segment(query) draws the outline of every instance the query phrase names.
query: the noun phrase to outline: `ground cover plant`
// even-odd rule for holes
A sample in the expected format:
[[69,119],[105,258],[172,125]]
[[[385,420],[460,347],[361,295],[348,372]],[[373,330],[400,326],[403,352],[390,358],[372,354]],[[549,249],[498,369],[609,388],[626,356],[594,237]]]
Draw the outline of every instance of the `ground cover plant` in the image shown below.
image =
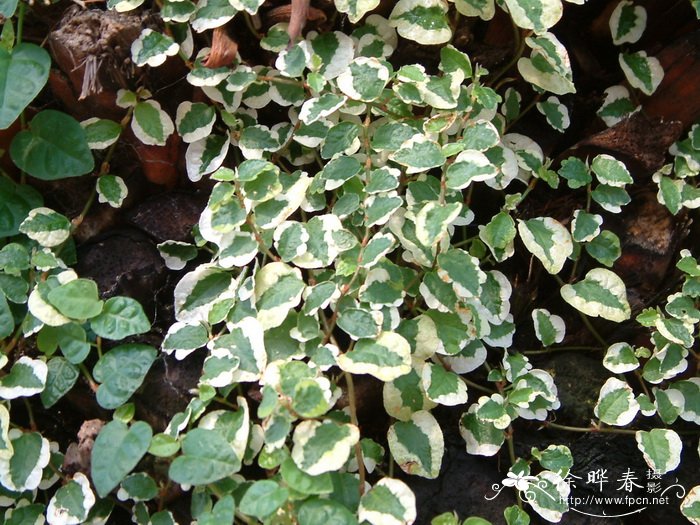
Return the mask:
[[[698,334],[700,285],[696,210],[700,205],[700,138],[698,2],[575,0],[291,0],[184,0],[39,3],[1,0],[0,53],[0,522],[7,524],[139,523],[393,524],[586,523],[647,519],[650,523],[700,523]],[[632,500],[591,500],[613,493]]]

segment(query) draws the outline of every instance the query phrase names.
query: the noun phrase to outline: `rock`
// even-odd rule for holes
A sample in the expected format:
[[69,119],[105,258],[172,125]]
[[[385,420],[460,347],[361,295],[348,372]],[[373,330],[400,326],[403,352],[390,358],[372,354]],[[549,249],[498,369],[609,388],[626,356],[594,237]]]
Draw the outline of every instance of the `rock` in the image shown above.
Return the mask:
[[156,195],[142,202],[127,213],[127,220],[132,224],[150,235],[159,243],[167,240],[186,241],[190,240],[192,227],[198,223],[199,217],[205,206],[205,200],[191,193],[173,192],[168,192]]
[[133,229],[124,229],[111,232],[94,241],[82,246],[78,250],[78,263],[76,269],[81,277],[90,278],[96,281],[101,295],[104,299],[117,295],[125,295],[135,298],[143,305],[147,312],[154,307],[155,297],[165,284],[166,276],[166,268],[155,245],[145,234]]

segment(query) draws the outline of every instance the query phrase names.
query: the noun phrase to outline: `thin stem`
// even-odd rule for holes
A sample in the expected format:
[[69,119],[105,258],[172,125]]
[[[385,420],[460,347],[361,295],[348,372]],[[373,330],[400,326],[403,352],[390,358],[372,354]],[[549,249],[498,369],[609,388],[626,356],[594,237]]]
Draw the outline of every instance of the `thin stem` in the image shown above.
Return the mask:
[[252,34],[257,40],[261,40],[262,39],[262,35],[258,32],[257,28],[256,28],[251,16],[248,12],[245,12],[245,16],[244,17],[246,25],[249,30]]
[[[594,327],[586,315],[576,309],[576,311],[584,324],[593,337],[600,343],[602,347],[607,348],[608,344],[602,337]],[[559,276],[555,274],[553,277],[556,279],[560,286],[564,286],[565,284],[563,280]]]
[[[351,422],[355,427],[359,428],[356,409],[356,402],[354,384],[352,374],[344,371],[344,378],[347,386],[349,407]],[[359,490],[361,496],[364,492],[365,478],[366,477],[362,451],[360,442],[358,441],[354,446],[356,459],[358,465],[359,485]]]
[[0,353],[7,355],[13,350],[21,338],[22,330],[21,324],[17,326],[13,335],[9,342],[0,350]]
[[506,132],[509,130],[520,120],[538,103],[542,95],[537,94],[530,102],[527,106],[525,106],[517,116],[508,124],[506,128]]
[[576,351],[600,351],[604,349],[597,346],[560,346],[558,347],[550,347],[537,350],[528,350],[521,352],[524,355],[543,355],[550,354],[555,352]]
[[[364,236],[361,242],[361,249],[357,261],[357,265],[353,274],[348,282],[341,287],[340,294],[336,304],[348,293],[360,273],[362,260],[365,248],[369,239],[370,230],[367,226],[365,230]],[[332,333],[335,328],[337,321],[338,313],[337,308],[333,313],[326,328],[325,336],[321,345],[327,344],[332,339]]]
[[[506,439],[508,452],[511,466],[515,464],[516,460],[514,445],[514,441],[513,437],[514,431],[511,424],[508,428],[506,435]],[[522,511],[523,505],[519,493],[516,489],[516,497],[518,506]]]
[[84,363],[80,363],[78,366],[81,372],[85,377],[88,382],[90,389],[94,392],[96,392],[98,387],[97,383],[95,382],[87,368]]
[[471,243],[475,240],[479,238],[479,237],[480,236],[477,235],[473,236],[463,240],[456,243],[453,243],[451,247],[454,248],[458,248],[466,245]]
[[220,404],[228,407],[232,409],[236,410],[240,407],[221,396],[216,396],[212,399],[216,402]]
[[545,422],[543,426],[547,428],[551,428],[564,431],[583,433],[601,433],[620,434],[635,435],[638,430],[628,429],[622,429],[592,425],[591,427],[579,427],[559,424],[551,422]]
[[94,203],[97,192],[96,187],[91,193],[86,203],[78,216],[75,217],[71,222],[71,233],[73,234],[77,230],[84,220],[90,209]]
[[454,23],[452,27],[452,34],[450,38],[449,43],[452,44],[456,35],[457,29],[459,27],[459,23],[461,18],[461,13],[457,10],[455,15],[454,22]]
[[[582,255],[582,251],[574,261],[574,264],[573,264],[569,279],[570,282],[576,277],[578,268],[579,260],[580,262]],[[586,189],[586,212],[590,212],[591,202],[591,184],[589,183]]]
[[477,383],[466,378],[462,377],[462,380],[470,387],[476,390],[486,393],[490,395],[495,393],[496,392],[492,390]]
[[24,1],[20,0],[18,8],[17,28],[16,35],[16,44],[20,44],[22,41],[24,20],[26,8],[26,4]]
[[37,430],[37,426],[35,420],[33,410],[29,401],[26,397],[22,397],[26,409],[29,421],[30,428],[33,432]]
[[493,85],[517,62],[524,52],[526,38],[532,32],[530,31],[522,35],[519,28],[513,23],[513,32],[514,36],[515,50],[512,58],[497,71],[491,79],[489,79],[489,84]]

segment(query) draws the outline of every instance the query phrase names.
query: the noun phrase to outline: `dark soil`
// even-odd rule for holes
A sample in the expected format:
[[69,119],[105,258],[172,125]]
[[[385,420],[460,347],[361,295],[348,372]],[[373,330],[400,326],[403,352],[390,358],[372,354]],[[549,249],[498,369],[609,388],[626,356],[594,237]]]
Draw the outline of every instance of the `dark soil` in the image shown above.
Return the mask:
[[[622,241],[623,255],[613,269],[625,279],[634,313],[659,303],[679,283],[672,259],[680,246],[697,250],[691,215],[671,216],[656,200],[651,174],[667,161],[667,150],[700,116],[700,27],[687,0],[640,0],[650,14],[644,39],[632,47],[660,57],[667,77],[653,97],[640,97],[644,112],[608,130],[595,115],[606,87],[623,81],[606,24],[616,0],[590,0],[585,6],[566,5],[564,18],[553,30],[569,50],[579,92],[562,98],[572,114],[572,127],[562,135],[550,130],[538,112],[532,111],[511,130],[533,137],[556,163],[572,155],[583,157],[610,152],[627,163],[634,177],[633,203],[616,216],[606,213],[606,219]],[[157,346],[172,321],[172,289],[183,273],[167,271],[155,245],[168,239],[188,240],[207,197],[207,183],[192,184],[183,171],[184,146],[178,143],[146,151],[133,137],[127,139],[116,154],[112,170],[127,181],[131,196],[119,211],[96,204],[77,233],[77,272],[96,281],[104,297],[126,295],[139,299],[155,326],[142,340]],[[144,26],[159,26],[148,6],[136,14],[117,14],[97,8],[82,10],[66,0],[28,11],[26,37],[40,43],[48,33],[54,64],[49,87],[40,97],[38,105],[62,109],[79,119],[95,116],[120,119],[125,112],[114,104],[117,89],[148,86],[171,115],[181,100],[195,100],[202,95],[186,83],[182,66],[174,59],[156,70],[135,67],[130,61],[130,44]],[[492,501],[486,499],[508,471],[509,461],[505,450],[493,459],[467,455],[456,425],[462,409],[435,411],[445,430],[446,449],[442,473],[437,480],[403,477],[416,492],[420,524],[426,524],[438,513],[455,510],[462,519],[475,514],[503,524],[502,509],[516,502],[512,490],[505,490]],[[632,436],[552,431],[535,423],[519,422],[515,429],[516,453],[527,457],[531,448],[555,443],[571,447],[577,476],[603,467],[616,477],[629,467],[641,476],[647,470]],[[567,313],[567,345],[597,345],[574,311],[563,307],[555,281],[524,258],[525,249],[501,268],[514,285],[512,304],[518,330],[514,351],[538,348],[528,316],[533,304]],[[609,374],[601,365],[602,352],[560,352],[531,358],[536,365],[553,373],[563,407],[557,413],[557,423],[587,427],[599,389]],[[186,405],[201,370],[202,358],[194,356],[182,362],[161,356],[134,398],[139,416],[160,432],[172,416]],[[109,414],[99,408],[87,384],[81,383],[49,413],[33,402],[41,432],[65,447],[76,442],[84,421],[109,419]],[[513,46],[511,24],[502,13],[490,22],[468,20],[458,31],[453,44],[494,72],[510,60]],[[70,217],[77,216],[95,184],[91,176],[50,183],[30,181],[46,195],[48,204]],[[565,218],[585,201],[585,193],[550,189],[541,183],[528,200],[522,217],[549,216]],[[618,518],[598,518],[570,512],[561,523],[588,525],[684,523],[675,497],[669,506],[654,506],[642,514]],[[381,386],[368,379],[359,401],[362,430],[381,442],[389,424],[381,406]],[[687,488],[700,482],[697,440],[687,443],[681,467],[663,478],[664,486],[677,483]],[[226,28],[249,65],[271,64],[275,57],[259,48],[239,21]],[[419,62],[429,71],[437,69],[437,52],[403,40],[391,60],[396,65]],[[607,341],[644,342],[646,332],[632,321],[620,325],[594,320],[595,327]],[[320,14],[307,28],[352,30],[344,16],[337,16],[329,0],[311,2]],[[499,201],[491,190],[479,188],[471,205],[477,217],[487,217]],[[267,2],[261,12],[263,30],[274,22],[284,1]],[[615,513],[615,506],[588,506],[589,514]],[[13,406],[13,418],[24,419],[24,406]],[[196,35],[198,48],[209,44],[209,35]],[[377,11],[387,15],[393,2],[384,0]],[[583,273],[594,263],[584,258],[578,270]],[[501,352],[493,351],[488,361],[498,363]],[[79,451],[71,460],[82,469]],[[581,487],[576,496],[592,493]],[[533,90],[527,89],[523,106]],[[113,523],[123,522],[117,513]]]

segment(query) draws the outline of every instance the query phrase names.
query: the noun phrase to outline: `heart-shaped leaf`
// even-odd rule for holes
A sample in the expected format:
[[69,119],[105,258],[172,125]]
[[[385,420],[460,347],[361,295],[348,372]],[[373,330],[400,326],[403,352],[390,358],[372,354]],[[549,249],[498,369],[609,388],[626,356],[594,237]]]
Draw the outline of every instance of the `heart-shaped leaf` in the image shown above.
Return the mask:
[[97,401],[103,408],[114,409],[125,403],[141,384],[145,376],[156,357],[156,351],[153,347],[142,344],[124,344],[113,349],[107,353],[98,361],[93,370],[94,378],[102,383],[97,392]]
[[41,90],[47,82],[51,61],[49,54],[43,49],[36,45],[27,43],[19,43],[11,52],[0,48],[0,129],[8,128]]
[[196,485],[203,485],[217,481],[238,471],[241,465],[240,460],[224,437],[217,431],[201,428],[196,428],[187,433],[182,443],[183,456],[176,458],[171,465],[169,472],[170,478],[177,483]]
[[118,420],[113,420],[105,425],[101,430],[94,443],[91,458],[91,476],[98,494],[103,498],[123,480],[126,476],[137,464],[149,448],[152,435],[152,430],[148,424],[140,421],[135,423],[130,427]]
[[94,169],[94,159],[88,146],[85,131],[78,121],[66,114],[55,110],[46,110],[37,114],[31,122],[28,130],[19,132],[12,141],[10,148],[10,156],[17,166],[31,175],[42,180],[54,180],[84,175]]

